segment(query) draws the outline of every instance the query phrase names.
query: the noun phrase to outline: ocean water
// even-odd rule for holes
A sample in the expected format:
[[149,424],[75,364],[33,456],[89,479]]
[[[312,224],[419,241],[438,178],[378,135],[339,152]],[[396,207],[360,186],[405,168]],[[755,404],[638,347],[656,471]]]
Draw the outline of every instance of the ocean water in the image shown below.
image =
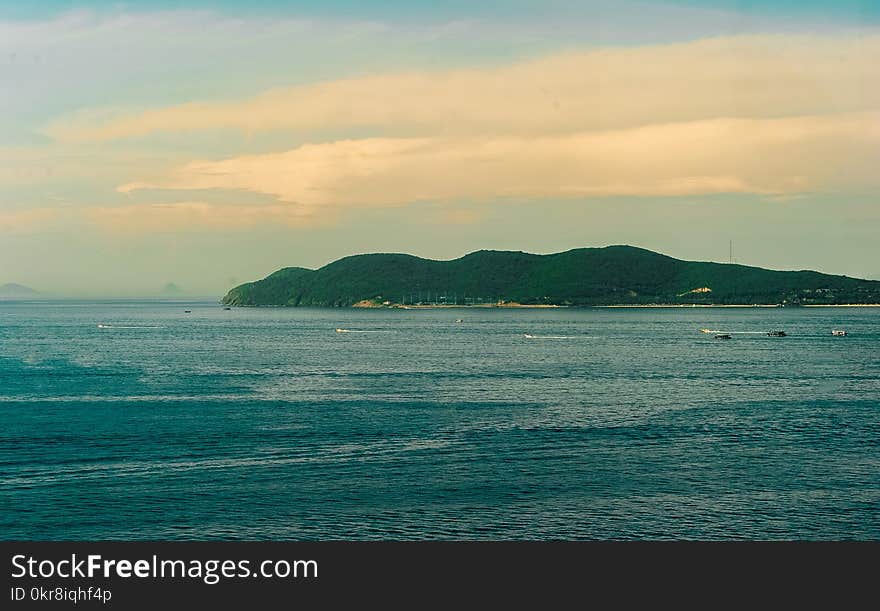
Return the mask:
[[[394,539],[880,539],[880,308],[459,309],[455,310],[224,309],[212,302],[0,302],[0,539]],[[716,340],[700,328],[737,332],[730,341]],[[784,329],[789,336],[775,339],[758,333],[773,329]],[[834,328],[847,329],[849,337],[831,337]]]

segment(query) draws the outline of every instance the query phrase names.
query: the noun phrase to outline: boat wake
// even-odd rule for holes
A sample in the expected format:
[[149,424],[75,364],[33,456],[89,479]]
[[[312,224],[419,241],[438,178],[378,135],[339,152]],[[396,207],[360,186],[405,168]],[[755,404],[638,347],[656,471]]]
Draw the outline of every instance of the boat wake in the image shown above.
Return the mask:
[[747,335],[751,334],[760,335],[767,335],[767,331],[728,331],[705,329],[699,330],[704,333],[711,334],[736,335]]
[[96,328],[103,329],[157,329],[162,328],[161,326],[133,325],[116,325],[99,323]]
[[553,335],[542,335],[524,334],[525,339],[577,339],[584,336],[575,336]]
[[336,328],[335,331],[337,333],[375,333],[380,332],[377,330],[356,330],[340,328]]

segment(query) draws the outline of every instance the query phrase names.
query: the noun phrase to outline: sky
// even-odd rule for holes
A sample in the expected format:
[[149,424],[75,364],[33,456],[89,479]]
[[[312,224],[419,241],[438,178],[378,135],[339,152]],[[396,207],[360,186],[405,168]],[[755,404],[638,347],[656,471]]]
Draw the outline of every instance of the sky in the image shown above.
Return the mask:
[[728,261],[731,241],[735,262],[777,269],[808,269],[880,280],[880,3],[854,0],[557,0],[360,2],[352,0],[99,2],[48,0],[0,3],[0,283],[17,282],[55,296],[156,296],[171,282],[189,295],[220,296],[231,287],[287,266],[318,267],[343,256],[366,252],[403,252],[449,260],[481,248],[551,253],[579,247],[632,244],[684,259]]

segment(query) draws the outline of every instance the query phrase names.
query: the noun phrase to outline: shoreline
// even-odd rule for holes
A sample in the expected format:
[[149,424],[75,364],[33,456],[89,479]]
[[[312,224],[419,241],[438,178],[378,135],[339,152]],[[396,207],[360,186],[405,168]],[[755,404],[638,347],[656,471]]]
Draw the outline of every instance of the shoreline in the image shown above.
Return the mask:
[[872,304],[812,304],[801,306],[802,307],[880,307],[880,304],[876,303]]
[[489,304],[457,305],[447,304],[425,305],[388,305],[368,306],[356,304],[348,307],[360,309],[468,309],[478,308],[485,309],[533,309],[566,308],[639,309],[674,308],[769,308],[773,309],[824,308],[880,308],[880,303],[866,304],[809,304],[794,306],[783,306],[776,304],[629,304],[593,305],[524,304],[508,303],[510,304]]
[[457,305],[451,304],[437,304],[435,305],[403,305],[381,306],[360,306],[354,305],[350,307],[363,308],[408,309],[447,309],[470,308],[521,309],[567,308],[573,306],[549,304],[481,304],[465,305],[461,304]]
[[750,305],[740,304],[652,304],[630,305],[617,305],[585,306],[585,307],[608,308],[769,308],[790,309],[824,307],[830,308],[841,307],[880,307],[880,304],[875,303],[873,304],[808,304],[793,306],[784,306],[773,304],[754,304]]

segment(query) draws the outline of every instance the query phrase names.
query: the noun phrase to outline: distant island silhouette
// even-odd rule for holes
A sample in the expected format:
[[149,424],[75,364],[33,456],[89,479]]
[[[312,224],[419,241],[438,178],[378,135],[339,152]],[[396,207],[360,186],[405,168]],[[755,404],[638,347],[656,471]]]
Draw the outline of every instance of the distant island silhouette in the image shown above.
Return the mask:
[[37,291],[27,286],[15,283],[8,283],[0,285],[0,298],[10,298],[33,297],[39,294]]
[[442,306],[533,306],[672,305],[824,305],[880,303],[880,282],[809,271],[779,271],[734,264],[685,261],[641,248],[620,245],[601,248],[581,248],[544,256],[522,252],[481,250],[450,261],[429,260],[405,254],[365,254],[346,257],[315,270],[296,267],[283,268],[261,280],[236,286],[222,300],[222,304],[238,306],[397,307]]

